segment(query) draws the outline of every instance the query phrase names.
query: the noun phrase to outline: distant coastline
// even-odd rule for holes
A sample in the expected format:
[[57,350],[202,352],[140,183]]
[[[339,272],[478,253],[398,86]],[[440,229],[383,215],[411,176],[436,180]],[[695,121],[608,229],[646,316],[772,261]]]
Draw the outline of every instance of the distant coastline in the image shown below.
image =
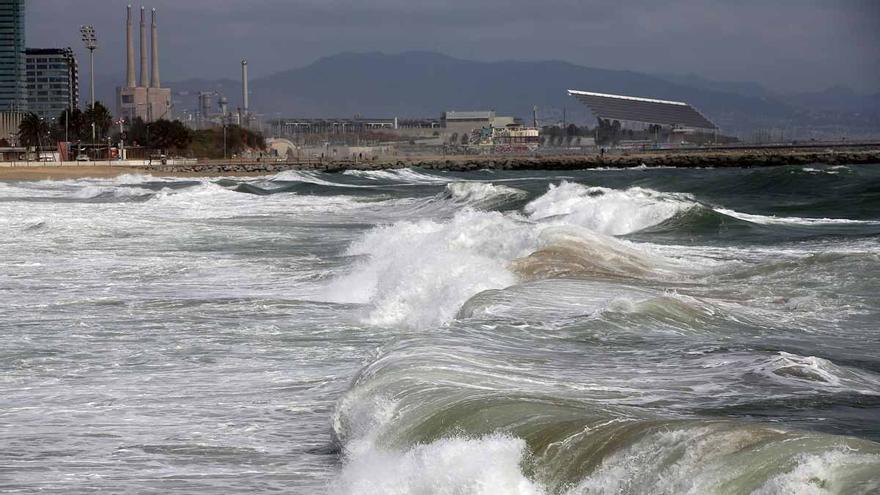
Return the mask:
[[704,150],[666,152],[636,152],[601,156],[596,154],[582,155],[507,156],[501,155],[457,156],[414,156],[372,161],[321,161],[297,162],[255,161],[213,161],[163,165],[158,163],[139,166],[102,165],[97,163],[59,166],[48,165],[0,166],[0,180],[34,180],[94,177],[111,177],[127,174],[145,174],[190,177],[217,176],[253,176],[271,174],[289,170],[309,170],[327,172],[341,172],[347,170],[381,170],[414,167],[437,170],[470,171],[485,169],[512,170],[569,170],[607,168],[665,167],[688,168],[725,168],[820,164],[834,165],[851,164],[880,164],[880,147],[858,149],[847,148],[822,150],[790,148],[728,150]]

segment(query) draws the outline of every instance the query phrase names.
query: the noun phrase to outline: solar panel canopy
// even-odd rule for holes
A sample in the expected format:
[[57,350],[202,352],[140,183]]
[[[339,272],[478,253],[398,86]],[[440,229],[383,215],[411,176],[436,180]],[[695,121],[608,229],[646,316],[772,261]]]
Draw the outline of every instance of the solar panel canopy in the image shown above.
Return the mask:
[[573,96],[588,107],[596,118],[608,120],[618,120],[672,126],[680,128],[717,129],[717,126],[710,121],[687,103],[618,95],[569,90],[569,95]]

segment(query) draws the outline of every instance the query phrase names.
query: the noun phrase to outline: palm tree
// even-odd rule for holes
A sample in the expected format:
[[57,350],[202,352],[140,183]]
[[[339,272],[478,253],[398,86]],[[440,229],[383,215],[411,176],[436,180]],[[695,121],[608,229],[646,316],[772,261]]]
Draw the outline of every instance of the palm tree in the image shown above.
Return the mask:
[[49,125],[35,113],[29,113],[23,117],[19,127],[19,138],[21,145],[26,147],[37,146],[41,146],[43,142],[47,141],[48,136],[50,129]]
[[85,132],[84,113],[76,107],[71,110],[64,110],[55,120],[55,126],[53,130],[53,138],[57,141],[75,141],[82,140],[87,134],[90,138],[90,127],[89,132]]
[[113,123],[112,115],[108,109],[100,102],[95,102],[94,106],[85,111],[83,115],[83,121],[90,134],[92,124],[94,124],[98,140],[103,139],[108,133]]

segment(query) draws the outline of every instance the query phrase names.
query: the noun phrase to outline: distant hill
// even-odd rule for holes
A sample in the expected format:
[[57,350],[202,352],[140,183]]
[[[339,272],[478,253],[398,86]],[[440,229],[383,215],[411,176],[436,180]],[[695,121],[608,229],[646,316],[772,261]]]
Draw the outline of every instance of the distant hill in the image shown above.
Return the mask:
[[769,100],[777,99],[777,95],[760,84],[755,82],[745,81],[720,81],[708,79],[697,74],[690,73],[685,75],[677,74],[658,74],[658,77],[677,84],[694,88],[727,93],[732,93]]
[[724,127],[748,127],[753,120],[782,119],[793,116],[793,110],[783,103],[751,96],[689,86],[642,73],[589,68],[560,61],[523,62],[519,61],[479,62],[458,59],[432,52],[406,52],[393,55],[378,53],[345,53],[321,59],[306,67],[282,72],[252,81],[252,106],[270,116],[277,112],[305,117],[362,115],[380,117],[414,117],[437,116],[445,110],[494,109],[500,114],[510,114],[530,120],[533,105],[539,106],[539,117],[546,120],[561,120],[563,108],[567,108],[569,116],[586,115],[586,110],[566,93],[567,88],[688,101]]
[[850,88],[839,86],[834,86],[823,91],[807,93],[801,93],[792,95],[786,98],[793,104],[806,108],[829,111],[869,115],[880,116],[880,93],[872,95],[865,95],[857,93]]
[[[584,107],[565,93],[568,88],[690,102],[728,133],[747,135],[756,129],[809,127],[839,131],[851,126],[863,134],[879,133],[880,123],[880,95],[866,96],[856,94],[844,88],[832,88],[825,92],[794,95],[778,95],[755,83],[710,81],[697,75],[659,75],[585,67],[561,61],[512,61],[482,62],[458,59],[434,52],[411,52],[388,54],[374,53],[344,53],[323,58],[305,67],[285,71],[251,80],[251,109],[269,119],[279,116],[316,117],[437,117],[445,110],[493,109],[500,114],[515,115],[530,123],[533,105],[538,105],[541,123],[552,124],[561,120],[565,108],[568,121],[593,121]],[[212,89],[226,95],[232,110],[240,106],[240,80],[188,80],[171,83],[178,115],[185,109],[195,109],[197,92]],[[100,80],[98,94],[112,97],[112,85]]]

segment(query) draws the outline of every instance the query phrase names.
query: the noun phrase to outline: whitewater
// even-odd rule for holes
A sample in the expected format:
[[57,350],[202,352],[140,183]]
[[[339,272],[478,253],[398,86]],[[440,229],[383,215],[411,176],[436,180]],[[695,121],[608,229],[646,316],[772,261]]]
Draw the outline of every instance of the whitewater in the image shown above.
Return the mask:
[[330,173],[291,171],[263,177],[176,178],[136,174],[107,179],[0,181],[0,493],[86,493],[583,494],[868,494],[880,492],[880,171],[880,167],[811,165],[753,169],[439,172],[416,169]]

